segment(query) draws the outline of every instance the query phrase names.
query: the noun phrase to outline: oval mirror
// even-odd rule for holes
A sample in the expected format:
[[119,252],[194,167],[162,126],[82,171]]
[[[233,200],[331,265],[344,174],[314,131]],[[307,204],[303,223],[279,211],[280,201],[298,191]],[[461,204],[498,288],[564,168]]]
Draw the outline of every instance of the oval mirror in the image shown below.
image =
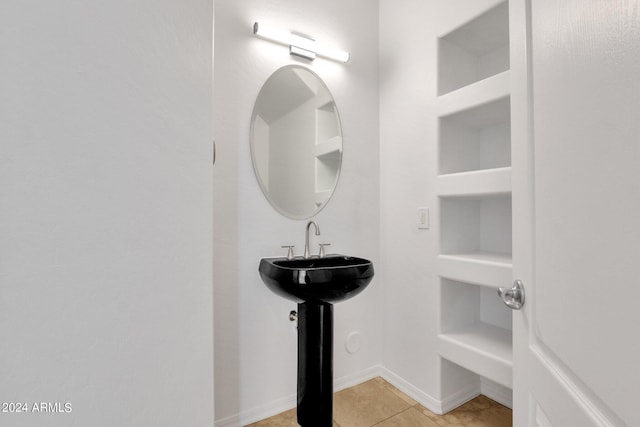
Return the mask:
[[251,121],[251,151],[254,170],[261,189],[273,207],[285,216],[295,219],[304,219],[312,217],[324,207],[332,196],[338,180],[342,159],[342,134],[338,112],[333,98],[324,82],[313,71],[301,66],[289,65],[276,70],[264,84],[256,100]]

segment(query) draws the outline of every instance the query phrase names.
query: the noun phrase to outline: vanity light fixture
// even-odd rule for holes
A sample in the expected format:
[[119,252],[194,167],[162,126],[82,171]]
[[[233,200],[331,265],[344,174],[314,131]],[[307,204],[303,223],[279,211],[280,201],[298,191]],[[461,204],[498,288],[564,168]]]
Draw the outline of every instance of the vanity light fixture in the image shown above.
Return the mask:
[[314,60],[318,56],[345,63],[349,60],[350,56],[349,52],[331,48],[321,44],[314,40],[307,37],[268,26],[255,22],[253,26],[253,34],[264,39],[285,45],[289,47],[291,55],[301,56],[310,60]]

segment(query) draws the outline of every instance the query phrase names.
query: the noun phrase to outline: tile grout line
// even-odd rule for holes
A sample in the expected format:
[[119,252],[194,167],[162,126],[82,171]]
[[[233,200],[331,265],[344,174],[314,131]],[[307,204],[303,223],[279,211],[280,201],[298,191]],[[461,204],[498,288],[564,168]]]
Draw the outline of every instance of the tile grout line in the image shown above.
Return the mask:
[[403,413],[413,408],[413,406],[409,406],[409,407],[394,414],[376,423],[369,427],[374,427],[379,425],[394,417]]

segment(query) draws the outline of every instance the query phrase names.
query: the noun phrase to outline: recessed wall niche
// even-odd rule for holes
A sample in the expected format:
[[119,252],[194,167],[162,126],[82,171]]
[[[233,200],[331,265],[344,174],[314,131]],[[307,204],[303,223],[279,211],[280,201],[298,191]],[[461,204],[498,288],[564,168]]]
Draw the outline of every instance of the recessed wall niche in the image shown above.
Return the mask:
[[442,358],[441,388],[451,395],[472,389],[511,407],[512,361],[512,313],[500,300],[495,288],[511,285],[512,277],[511,121],[511,89],[509,47],[509,14],[507,1],[493,3],[481,12],[471,16],[461,11],[458,22],[438,37],[438,136],[439,254],[437,258],[441,301],[440,332],[438,336],[439,352]]
[[505,97],[469,109],[451,114],[440,118],[439,130],[440,134],[439,173],[444,174],[498,168],[511,166],[510,131],[510,97]]
[[503,2],[474,19],[446,34],[438,39],[438,95],[442,95],[481,80],[509,69],[509,37],[508,2]]
[[507,258],[511,258],[512,244],[512,227],[511,194],[502,195],[475,197],[449,197],[441,199],[441,254],[499,254]]
[[335,182],[338,176],[341,163],[341,154],[342,140],[336,107],[334,103],[330,101],[318,107],[316,111],[315,172],[315,182],[316,206],[320,205],[322,201],[327,199],[335,185]]

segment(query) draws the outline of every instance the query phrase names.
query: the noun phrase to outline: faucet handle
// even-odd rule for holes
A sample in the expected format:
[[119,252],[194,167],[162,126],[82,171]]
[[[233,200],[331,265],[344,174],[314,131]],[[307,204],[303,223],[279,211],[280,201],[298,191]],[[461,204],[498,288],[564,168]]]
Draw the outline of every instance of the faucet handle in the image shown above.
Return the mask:
[[284,245],[280,247],[283,248],[288,248],[287,256],[287,260],[288,258],[290,260],[294,258],[294,253],[293,248],[296,246],[292,245]]
[[325,246],[329,246],[332,244],[328,243],[320,243],[319,246],[320,247],[319,252],[319,257],[322,258],[325,256]]

